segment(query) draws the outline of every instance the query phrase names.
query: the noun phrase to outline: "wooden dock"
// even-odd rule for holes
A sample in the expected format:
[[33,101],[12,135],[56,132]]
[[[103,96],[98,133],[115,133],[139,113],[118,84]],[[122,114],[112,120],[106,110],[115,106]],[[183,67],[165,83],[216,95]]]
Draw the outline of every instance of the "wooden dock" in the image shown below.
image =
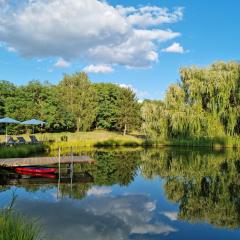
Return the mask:
[[[14,158],[4,159],[0,159],[0,167],[14,167],[31,166],[48,165],[55,164],[59,163],[59,157],[33,157],[31,158]],[[88,156],[61,156],[60,158],[60,162],[61,164],[76,163],[95,163],[95,160],[92,159]]]

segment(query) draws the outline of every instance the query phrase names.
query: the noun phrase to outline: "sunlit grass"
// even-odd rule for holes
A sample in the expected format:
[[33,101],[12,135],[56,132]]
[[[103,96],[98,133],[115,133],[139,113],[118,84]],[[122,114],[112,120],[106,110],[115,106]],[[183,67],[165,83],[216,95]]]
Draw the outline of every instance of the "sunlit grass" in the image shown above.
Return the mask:
[[[118,132],[114,132],[102,130],[95,130],[97,131],[83,132],[72,132],[50,133],[39,133],[35,134],[38,140],[44,142],[46,146],[53,150],[58,148],[83,147],[117,147],[124,146],[128,147],[145,146],[182,146],[191,147],[195,146],[208,147],[218,148],[225,147],[240,147],[240,138],[236,136],[223,136],[222,138],[218,137],[185,138],[173,139],[146,139],[142,138],[137,135],[127,135],[125,136]],[[22,135],[26,140],[30,142],[29,135]],[[1,135],[0,137],[0,141],[4,142],[5,136]],[[16,135],[12,137],[16,140]],[[0,158],[1,156],[1,147],[0,148]]]
[[[101,130],[86,132],[73,132],[51,133],[35,134],[38,140],[44,142],[52,149],[70,147],[89,147],[94,146],[99,147],[108,146],[106,147],[123,146],[137,146],[142,145],[143,141],[141,138],[134,136],[128,135],[124,136],[120,133]],[[28,141],[29,141],[29,135],[21,135]],[[0,140],[4,142],[4,136],[0,136]],[[15,136],[12,137],[15,138]]]

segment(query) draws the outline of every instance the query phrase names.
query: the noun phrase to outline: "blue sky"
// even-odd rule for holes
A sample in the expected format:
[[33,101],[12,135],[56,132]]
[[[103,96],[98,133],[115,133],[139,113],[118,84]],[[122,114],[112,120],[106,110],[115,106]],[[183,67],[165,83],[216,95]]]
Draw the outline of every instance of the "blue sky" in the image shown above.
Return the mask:
[[96,0],[38,0],[30,1],[0,0],[0,79],[8,80],[17,84],[24,84],[33,79],[57,83],[62,79],[63,73],[71,73],[84,70],[88,71],[90,79],[94,82],[112,82],[130,86],[134,89],[140,99],[147,98],[162,99],[165,91],[170,84],[179,80],[179,68],[183,66],[195,65],[204,66],[218,60],[239,60],[240,46],[240,32],[239,28],[240,18],[240,1],[234,0],[203,1],[175,0],[158,0],[144,1],[110,0],[101,3]]

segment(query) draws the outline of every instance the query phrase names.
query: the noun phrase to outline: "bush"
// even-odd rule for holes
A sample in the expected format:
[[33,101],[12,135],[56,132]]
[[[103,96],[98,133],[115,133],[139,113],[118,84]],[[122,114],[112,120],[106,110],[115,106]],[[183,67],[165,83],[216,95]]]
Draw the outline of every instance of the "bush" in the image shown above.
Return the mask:
[[114,147],[119,146],[121,145],[119,141],[112,139],[111,139],[104,141],[95,143],[94,146],[95,147]]
[[65,136],[61,136],[61,141],[66,142],[68,141],[68,136],[64,135]]

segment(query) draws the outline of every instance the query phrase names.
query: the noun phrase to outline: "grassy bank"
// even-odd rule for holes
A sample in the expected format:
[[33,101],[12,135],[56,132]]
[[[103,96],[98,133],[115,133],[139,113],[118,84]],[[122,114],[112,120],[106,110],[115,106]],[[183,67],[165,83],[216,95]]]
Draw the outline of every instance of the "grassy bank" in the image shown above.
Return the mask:
[[42,145],[18,145],[14,146],[1,146],[0,149],[0,158],[7,158],[24,157],[28,157],[36,154],[43,153],[45,149],[46,148]]
[[39,239],[39,230],[35,224],[29,222],[22,216],[18,214],[14,214],[12,210],[10,209],[5,209],[0,211],[0,240],[35,240]]
[[146,140],[145,144],[147,145],[158,146],[175,146],[194,147],[209,147],[214,149],[225,148],[240,148],[240,137],[236,136],[236,137],[229,136],[225,136],[225,137],[211,137],[191,138],[171,139],[163,140],[165,139],[159,140],[161,139],[155,140]]
[[[83,132],[73,132],[51,133],[35,134],[38,140],[45,142],[47,146],[51,149],[56,149],[59,147],[102,147],[107,146],[105,147],[126,146],[139,146],[143,144],[143,139],[139,138],[140,137],[128,135],[124,136],[120,133],[116,132],[104,131],[97,130],[99,131]],[[27,135],[21,135],[28,141],[30,137]],[[4,141],[4,136],[0,136],[0,141]],[[15,136],[12,137],[15,138]]]
[[[51,133],[35,134],[38,140],[45,142],[45,146],[51,150],[55,150],[59,148],[82,147],[97,147],[95,148],[104,147],[126,147],[149,146],[174,146],[197,147],[201,147],[222,148],[227,147],[232,148],[236,148],[240,147],[240,137],[230,137],[232,136],[217,137],[209,138],[211,137],[191,138],[167,139],[163,139],[147,140],[139,136],[141,135],[128,135],[124,136],[120,133],[101,130],[86,132],[71,132]],[[34,151],[34,146],[33,149],[24,146],[19,148],[19,152],[21,156],[25,156],[31,154],[32,149]],[[29,141],[29,135],[21,135],[28,141]],[[4,136],[0,136],[0,141],[4,141]],[[0,158],[4,149],[1,152],[2,146],[0,149]],[[13,152],[14,148],[9,152]],[[13,136],[14,139],[17,136]],[[20,155],[17,152],[16,155]],[[39,149],[35,149],[38,151]],[[26,151],[30,150],[30,152]]]

